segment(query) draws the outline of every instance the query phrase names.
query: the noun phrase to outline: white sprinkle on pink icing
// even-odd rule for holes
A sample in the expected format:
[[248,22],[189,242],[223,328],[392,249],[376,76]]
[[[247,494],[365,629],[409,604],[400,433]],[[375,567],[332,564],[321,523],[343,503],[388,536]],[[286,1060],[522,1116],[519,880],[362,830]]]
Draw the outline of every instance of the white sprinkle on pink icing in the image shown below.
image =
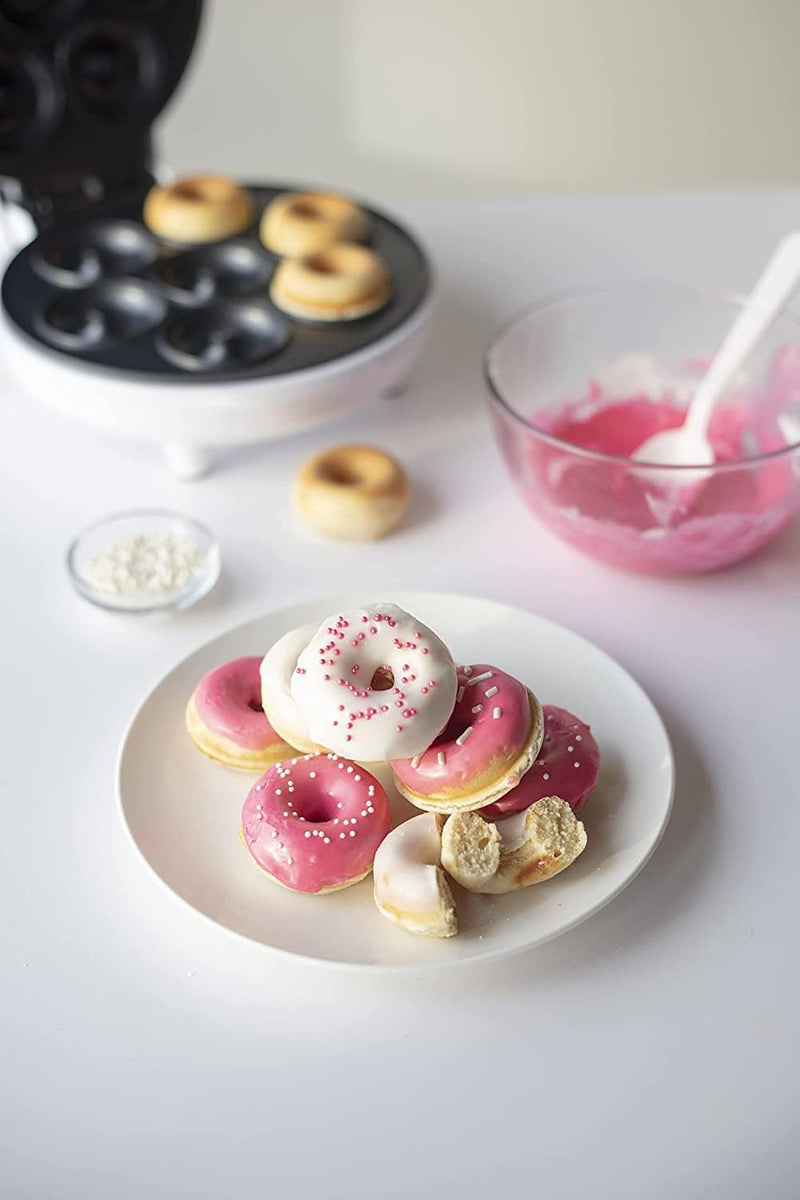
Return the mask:
[[439,766],[444,766],[446,762],[446,757],[445,752],[440,750],[437,754],[437,762]]
[[487,679],[492,678],[494,672],[488,671],[470,678],[466,686],[470,687]]
[[477,714],[481,712],[483,708],[483,704],[477,704],[471,708],[472,714]]
[[501,707],[497,706],[493,709],[492,717],[493,715],[493,719],[500,719],[502,715],[502,711]]
[[497,694],[498,689],[495,685],[485,691],[484,695],[488,698],[492,698],[493,696]]
[[463,745],[467,741],[470,736],[472,732],[472,726],[468,726],[463,732],[456,740],[456,745]]

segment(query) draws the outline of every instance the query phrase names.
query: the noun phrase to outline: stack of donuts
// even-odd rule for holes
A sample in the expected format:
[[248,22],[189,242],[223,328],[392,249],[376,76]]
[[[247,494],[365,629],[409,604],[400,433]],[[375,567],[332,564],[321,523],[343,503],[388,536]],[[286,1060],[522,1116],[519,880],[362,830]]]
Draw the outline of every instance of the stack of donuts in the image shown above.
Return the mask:
[[[289,192],[276,196],[261,213],[258,232],[265,248],[281,260],[272,277],[269,292],[275,306],[293,318],[317,322],[350,321],[372,314],[385,306],[391,291],[388,271],[380,256],[362,244],[370,235],[370,215],[344,196],[320,192]],[[185,246],[207,243],[241,234],[253,224],[256,214],[252,193],[245,187],[218,175],[195,175],[182,178],[171,184],[153,186],[145,200],[143,214],[147,227],[160,238]]]
[[[545,881],[572,864],[587,844],[584,826],[575,815],[596,784],[601,756],[589,726],[562,708],[541,704],[529,687],[493,664],[456,665],[445,643],[418,619],[392,603],[375,603],[331,615],[319,626],[305,625],[286,634],[263,657],[241,658],[214,669],[200,681],[187,706],[187,727],[198,749],[224,766],[263,772],[249,791],[242,810],[241,837],[252,858],[271,879],[294,891],[322,894],[355,884],[373,870],[375,902],[382,915],[411,932],[442,938],[455,934],[459,926],[451,880],[470,891],[495,895]],[[386,791],[374,771],[379,764],[389,767],[395,789],[422,812],[395,825]]]

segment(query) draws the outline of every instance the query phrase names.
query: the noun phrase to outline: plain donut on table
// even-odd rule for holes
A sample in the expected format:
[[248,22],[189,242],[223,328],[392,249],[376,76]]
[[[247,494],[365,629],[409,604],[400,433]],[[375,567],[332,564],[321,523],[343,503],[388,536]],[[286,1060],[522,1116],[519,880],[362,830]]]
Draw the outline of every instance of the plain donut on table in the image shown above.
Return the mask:
[[293,484],[293,499],[296,510],[305,522],[318,531],[333,537],[357,540],[375,540],[384,536],[397,526],[406,512],[409,500],[409,486],[405,471],[396,459],[380,449],[364,445],[343,445],[324,450],[310,459],[300,469]]

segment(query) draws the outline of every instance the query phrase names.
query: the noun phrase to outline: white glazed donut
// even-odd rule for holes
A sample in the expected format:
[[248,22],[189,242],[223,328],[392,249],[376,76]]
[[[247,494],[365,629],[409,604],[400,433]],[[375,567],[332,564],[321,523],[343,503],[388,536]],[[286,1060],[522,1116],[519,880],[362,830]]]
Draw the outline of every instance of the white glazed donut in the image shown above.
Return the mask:
[[441,856],[444,867],[457,882],[469,890],[486,894],[501,894],[547,880],[572,864],[588,844],[585,829],[565,800],[554,796],[541,798],[528,808],[492,824],[475,812],[455,813],[448,817],[443,827]]
[[262,707],[272,728],[289,744],[306,753],[317,753],[321,748],[312,741],[305,718],[291,691],[291,681],[301,653],[308,645],[317,630],[312,623],[290,631],[275,643],[262,660],[260,668]]
[[300,655],[292,678],[291,693],[307,722],[310,737],[325,748],[360,762],[389,761],[423,753],[446,725],[454,708],[457,685],[456,669],[447,647],[430,629],[395,604],[377,603],[328,617]]
[[404,822],[386,836],[376,852],[373,866],[375,903],[382,914],[390,920],[413,933],[436,937],[448,937],[457,933],[457,920],[452,895],[441,865],[441,833],[443,818],[433,813],[423,813]]

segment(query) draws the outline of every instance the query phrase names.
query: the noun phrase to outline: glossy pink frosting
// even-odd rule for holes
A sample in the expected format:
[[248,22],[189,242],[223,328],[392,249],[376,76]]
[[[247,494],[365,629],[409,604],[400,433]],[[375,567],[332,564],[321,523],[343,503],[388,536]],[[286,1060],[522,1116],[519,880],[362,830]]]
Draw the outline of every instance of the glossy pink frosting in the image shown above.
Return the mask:
[[450,721],[428,750],[416,758],[399,760],[392,763],[393,771],[402,784],[422,797],[445,790],[468,791],[471,784],[496,764],[498,776],[522,754],[531,732],[531,710],[527,688],[513,677],[493,666],[485,664],[474,664],[458,668],[458,688],[456,702]]
[[545,736],[537,759],[517,786],[496,802],[480,810],[482,816],[492,819],[521,811],[545,796],[560,796],[575,812],[580,809],[596,784],[601,762],[599,748],[589,726],[565,709],[544,704]]
[[[668,520],[660,519],[659,502],[665,486],[647,475],[639,465],[581,457],[499,423],[497,436],[528,505],[564,538],[589,554],[623,567],[668,572],[711,569],[748,556],[771,538],[800,507],[800,451],[759,462],[755,456],[783,449],[786,444],[775,417],[800,393],[800,348],[786,346],[775,357],[762,392],[742,394],[720,405],[712,418],[709,435],[718,462],[742,465],[710,474],[700,485],[685,488],[681,504],[668,504]],[[579,448],[627,458],[652,434],[678,426],[684,419],[687,403],[667,394],[609,397],[595,383],[583,399],[532,414],[536,425]]]
[[249,791],[242,811],[242,828],[245,844],[259,866],[284,886],[310,894],[337,887],[365,874],[371,867],[376,850],[391,828],[391,815],[385,791],[370,773],[352,761],[330,754],[318,754],[289,759],[270,768]]
[[270,724],[261,706],[260,656],[239,658],[223,664],[212,670],[200,681],[194,694],[195,706],[201,721],[209,728],[242,748],[258,751],[283,741]]

